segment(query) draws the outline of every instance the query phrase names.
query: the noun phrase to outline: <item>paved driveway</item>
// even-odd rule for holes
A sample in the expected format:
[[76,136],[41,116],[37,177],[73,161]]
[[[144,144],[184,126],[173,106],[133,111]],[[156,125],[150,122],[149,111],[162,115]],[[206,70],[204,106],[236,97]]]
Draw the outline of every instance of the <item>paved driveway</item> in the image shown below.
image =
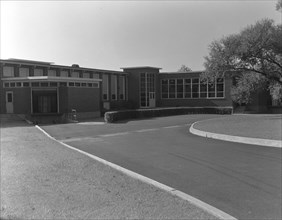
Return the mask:
[[74,124],[42,126],[50,135],[75,147],[165,184],[182,191],[222,210],[238,218],[245,219],[281,219],[281,149],[251,145],[232,143],[198,137],[189,133],[189,125],[196,121],[205,119],[226,116],[210,115],[186,115],[151,119],[113,124],[98,125],[92,124]]

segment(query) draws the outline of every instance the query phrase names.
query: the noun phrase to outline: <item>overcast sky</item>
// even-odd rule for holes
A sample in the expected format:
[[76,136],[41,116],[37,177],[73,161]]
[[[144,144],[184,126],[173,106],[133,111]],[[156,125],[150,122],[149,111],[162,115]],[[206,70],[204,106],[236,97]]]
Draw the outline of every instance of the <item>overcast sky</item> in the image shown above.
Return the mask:
[[77,64],[84,67],[118,70],[122,67],[137,66],[150,66],[161,67],[163,71],[177,71],[183,63],[194,70],[203,70],[204,56],[208,55],[208,46],[212,41],[233,33],[237,33],[249,24],[253,24],[260,19],[267,18],[274,19],[276,23],[281,22],[281,14],[275,10],[276,0],[254,1],[213,1],[208,1],[75,1],[11,1],[1,1],[1,59],[16,58],[52,62],[63,65]]

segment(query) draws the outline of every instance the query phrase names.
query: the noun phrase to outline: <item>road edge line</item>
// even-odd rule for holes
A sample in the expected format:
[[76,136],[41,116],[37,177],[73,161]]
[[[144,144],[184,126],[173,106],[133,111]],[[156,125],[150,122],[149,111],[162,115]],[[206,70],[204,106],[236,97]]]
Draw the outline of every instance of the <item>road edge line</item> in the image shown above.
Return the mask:
[[68,148],[78,152],[87,156],[101,163],[119,171],[130,177],[131,177],[147,184],[153,185],[155,187],[163,190],[171,194],[189,202],[193,205],[223,220],[237,220],[236,218],[202,201],[183,192],[161,183],[132,171],[118,165],[110,162],[94,155],[90,154],[86,152],[73,147],[67,144],[56,139],[49,134],[43,129],[40,126],[36,125],[34,126],[38,129],[43,133],[49,138],[58,143]]
[[209,138],[226,141],[239,143],[255,145],[280,148],[282,147],[282,141],[276,140],[265,139],[246,137],[236,136],[223,134],[208,132],[196,129],[195,127],[194,129],[194,125],[203,121],[199,121],[195,122],[190,126],[189,131],[191,133],[198,136]]

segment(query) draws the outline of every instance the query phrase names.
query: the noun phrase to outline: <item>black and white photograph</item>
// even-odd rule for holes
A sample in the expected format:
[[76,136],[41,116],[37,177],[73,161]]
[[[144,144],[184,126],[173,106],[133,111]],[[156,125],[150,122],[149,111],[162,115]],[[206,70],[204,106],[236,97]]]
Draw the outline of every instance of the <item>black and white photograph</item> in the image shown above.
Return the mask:
[[0,220],[103,220],[120,219],[255,220],[282,220],[282,0],[81,0],[46,0],[30,1],[0,0]]

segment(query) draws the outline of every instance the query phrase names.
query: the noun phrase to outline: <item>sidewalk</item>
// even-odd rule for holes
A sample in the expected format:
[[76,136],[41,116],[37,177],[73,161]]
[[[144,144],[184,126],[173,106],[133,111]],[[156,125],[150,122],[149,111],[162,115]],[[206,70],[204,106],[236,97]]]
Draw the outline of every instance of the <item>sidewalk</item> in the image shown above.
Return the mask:
[[124,174],[86,156],[65,147],[47,137],[35,127],[23,123],[25,122],[19,122],[12,124],[6,123],[2,123],[1,132],[1,219],[123,219],[216,219],[215,217],[190,203],[160,189],[129,177]]
[[229,141],[238,142],[249,144],[255,144],[265,146],[272,146],[281,147],[282,133],[282,115],[280,114],[271,115],[253,114],[246,115],[242,114],[228,116],[209,120],[200,121],[193,124],[190,129],[190,132],[197,135],[207,137]]

